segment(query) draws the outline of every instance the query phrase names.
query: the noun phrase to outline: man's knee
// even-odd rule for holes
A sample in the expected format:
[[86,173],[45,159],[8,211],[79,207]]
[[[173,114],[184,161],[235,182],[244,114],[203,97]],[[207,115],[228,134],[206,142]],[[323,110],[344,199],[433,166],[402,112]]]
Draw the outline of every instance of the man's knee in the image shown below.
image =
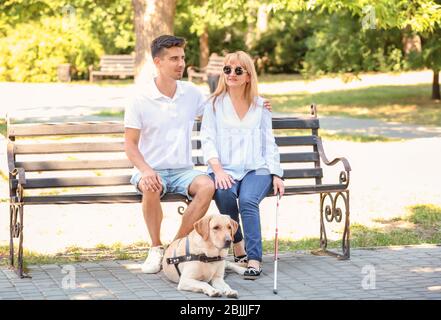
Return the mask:
[[162,187],[160,190],[155,192],[153,191],[143,190],[142,197],[143,198],[143,202],[148,201],[148,202],[155,201],[155,202],[158,201],[160,202],[161,195],[162,191]]
[[215,190],[214,183],[208,176],[199,176],[192,182],[191,188],[196,197],[198,194],[202,195],[206,195],[210,197],[214,195]]

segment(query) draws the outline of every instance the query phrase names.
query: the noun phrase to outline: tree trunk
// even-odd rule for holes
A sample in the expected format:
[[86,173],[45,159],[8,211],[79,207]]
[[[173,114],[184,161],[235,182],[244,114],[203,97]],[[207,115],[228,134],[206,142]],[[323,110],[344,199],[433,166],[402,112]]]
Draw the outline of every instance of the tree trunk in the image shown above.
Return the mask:
[[439,78],[439,70],[433,70],[433,74],[432,93],[432,99],[437,100],[441,100],[441,96]]
[[132,0],[132,3],[134,11],[134,23],[136,36],[135,53],[135,82],[144,81],[151,77],[155,74],[155,70],[152,59],[150,46],[152,41],[157,37],[164,34],[173,34],[174,20],[177,0]]
[[208,41],[209,37],[207,28],[206,27],[203,33],[199,38],[200,55],[199,60],[199,65],[200,67],[204,67],[208,64],[209,56],[209,45]]

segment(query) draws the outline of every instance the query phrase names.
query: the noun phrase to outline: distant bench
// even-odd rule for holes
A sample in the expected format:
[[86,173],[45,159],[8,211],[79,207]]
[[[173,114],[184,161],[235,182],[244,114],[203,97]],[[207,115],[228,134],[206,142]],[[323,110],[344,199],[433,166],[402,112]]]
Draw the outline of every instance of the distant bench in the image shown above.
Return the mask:
[[223,65],[224,57],[216,54],[212,54],[209,59],[208,63],[206,67],[200,68],[193,66],[189,66],[187,69],[188,79],[189,81],[193,81],[196,79],[200,79],[203,81],[207,81],[208,79],[208,74],[221,74]]
[[[25,205],[139,203],[142,199],[130,184],[132,164],[125,156],[123,139],[124,127],[123,122],[88,122],[11,124],[8,118],[7,124],[10,207],[10,265],[15,266],[20,277],[27,277],[23,271],[23,211]],[[272,123],[280,155],[286,185],[285,196],[301,194],[320,194],[320,249],[315,253],[336,255],[340,259],[348,259],[350,255],[349,230],[349,175],[351,168],[346,158],[339,158],[329,161],[325,155],[321,139],[318,134],[319,120],[316,115],[316,109],[314,104],[311,108],[313,116],[305,118],[273,118]],[[344,226],[341,255],[327,250],[326,222],[341,222],[344,216]],[[201,126],[201,122],[196,122],[194,128],[196,135],[192,141],[193,161],[197,169],[205,170],[204,161],[200,155],[201,143],[198,136]],[[343,167],[336,183],[322,183],[323,171],[321,162],[328,166],[341,163]],[[160,200],[166,202],[190,202],[180,194],[167,194]],[[63,192],[57,193],[30,194],[38,189],[47,190],[53,188]],[[19,239],[17,264],[14,255],[14,239]],[[293,207],[283,207],[294,215],[303,214]],[[290,130],[288,135],[280,135],[280,130]],[[178,206],[178,211],[181,215],[186,207]],[[339,200],[343,205],[344,212],[338,204]],[[88,187],[89,190],[81,189],[77,187]],[[59,140],[60,136],[64,136],[65,140]],[[271,191],[267,196],[273,196]]]
[[104,77],[117,76],[121,79],[125,78],[129,76],[135,76],[135,59],[134,55],[103,55],[100,60],[99,70],[93,70],[93,66],[89,66],[89,78],[90,82],[93,82],[95,77]]

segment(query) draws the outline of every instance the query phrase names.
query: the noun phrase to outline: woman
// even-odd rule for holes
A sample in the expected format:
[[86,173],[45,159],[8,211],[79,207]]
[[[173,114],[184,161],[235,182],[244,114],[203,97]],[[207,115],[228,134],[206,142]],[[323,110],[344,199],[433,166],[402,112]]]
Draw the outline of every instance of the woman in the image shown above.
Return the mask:
[[202,148],[205,161],[209,166],[207,170],[215,182],[216,189],[215,202],[221,214],[226,214],[239,223],[239,212],[242,220],[245,242],[240,227],[234,237],[233,251],[236,262],[243,262],[247,264],[247,269],[244,275],[244,279],[256,279],[261,273],[262,249],[259,204],[273,186],[274,194],[284,194],[284,185],[282,180],[283,172],[280,166],[280,158],[272,131],[272,124],[271,113],[263,107],[263,99],[258,96],[256,71],[251,57],[242,50],[226,55],[224,62],[223,73],[216,90],[208,101],[203,117],[201,131]]

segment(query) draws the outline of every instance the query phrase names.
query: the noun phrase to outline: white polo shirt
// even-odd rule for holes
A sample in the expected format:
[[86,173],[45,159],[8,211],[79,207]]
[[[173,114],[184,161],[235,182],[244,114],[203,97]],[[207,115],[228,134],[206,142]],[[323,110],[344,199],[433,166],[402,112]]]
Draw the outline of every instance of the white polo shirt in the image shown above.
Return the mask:
[[158,89],[155,82],[151,80],[143,92],[136,94],[125,110],[124,122],[125,128],[133,128],[141,130],[139,144],[139,149],[145,160],[154,170],[169,169],[176,169],[193,167],[192,156],[191,136],[194,123],[195,117],[203,115],[204,106],[207,98],[198,88],[191,83],[186,81],[177,81],[177,88],[173,99],[162,94]]

